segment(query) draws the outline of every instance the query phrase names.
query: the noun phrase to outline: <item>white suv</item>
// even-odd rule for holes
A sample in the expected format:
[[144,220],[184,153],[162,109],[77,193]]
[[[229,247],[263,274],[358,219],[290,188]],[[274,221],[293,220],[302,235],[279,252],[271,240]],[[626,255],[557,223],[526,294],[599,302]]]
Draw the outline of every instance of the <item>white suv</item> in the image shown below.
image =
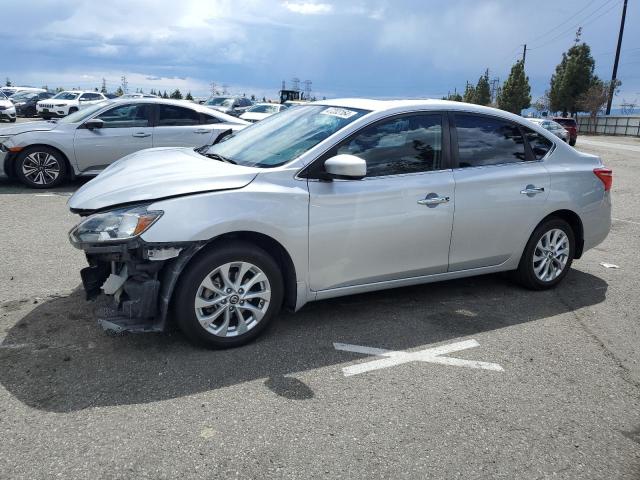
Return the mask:
[[47,120],[53,117],[63,117],[69,114],[77,111],[87,106],[103,101],[108,99],[102,93],[91,91],[62,91],[50,99],[42,100],[37,103],[36,108],[38,115]]

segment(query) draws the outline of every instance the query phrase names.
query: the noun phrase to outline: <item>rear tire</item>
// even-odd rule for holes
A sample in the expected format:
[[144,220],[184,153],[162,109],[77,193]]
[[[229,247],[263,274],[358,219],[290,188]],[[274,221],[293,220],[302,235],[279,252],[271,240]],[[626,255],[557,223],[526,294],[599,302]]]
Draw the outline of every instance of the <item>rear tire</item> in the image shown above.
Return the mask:
[[284,289],[282,275],[277,263],[267,252],[250,243],[240,241],[217,246],[199,256],[188,266],[181,276],[172,303],[173,314],[178,326],[191,342],[209,348],[229,348],[241,346],[253,340],[267,328],[279,313],[282,303]]
[[15,123],[16,122],[16,118],[10,118],[10,120],[8,120],[12,123]]
[[572,140],[570,140],[569,144],[571,145],[569,146],[574,146],[576,145],[576,141],[578,140],[574,139]]
[[575,235],[570,225],[563,219],[556,217],[551,217],[539,225],[532,234],[523,253],[517,270],[513,272],[513,279],[524,287],[534,290],[543,290],[553,288],[561,282],[567,274],[571,266],[575,253]]
[[59,185],[64,179],[66,175],[66,162],[61,152],[49,147],[41,146],[37,146],[27,148],[21,151],[18,156],[15,163],[15,172],[19,180],[28,187],[40,189],[51,188]]

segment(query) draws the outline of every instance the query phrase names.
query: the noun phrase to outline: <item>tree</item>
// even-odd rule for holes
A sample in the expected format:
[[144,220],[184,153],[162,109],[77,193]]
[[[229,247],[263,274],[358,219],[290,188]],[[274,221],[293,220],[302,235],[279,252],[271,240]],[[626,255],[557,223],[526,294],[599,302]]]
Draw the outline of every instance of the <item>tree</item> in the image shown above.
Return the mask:
[[183,97],[179,89],[176,89],[171,93],[170,98],[175,99],[182,99]]
[[189,90],[185,97],[185,100],[188,100],[193,101],[194,99],[190,91]]
[[498,98],[498,106],[499,108],[519,115],[523,109],[528,108],[531,104],[530,85],[524,70],[524,63],[520,60],[513,65],[509,76],[502,87],[501,92]]
[[5,86],[10,87],[12,86],[12,83],[9,77],[6,77],[6,79]]
[[467,103],[475,103],[475,88],[468,82],[467,82],[464,94],[463,95],[463,101]]
[[124,92],[121,86],[118,86],[118,87],[115,93],[116,96],[120,96],[124,95]]
[[491,92],[489,82],[489,73],[488,68],[485,72],[485,74],[480,77],[475,88],[474,99],[474,103],[481,105],[489,105],[491,102]]
[[572,115],[576,113],[578,109],[578,100],[592,85],[594,81],[594,76],[595,62],[590,52],[590,47],[585,43],[577,44],[564,53],[560,64],[557,65],[555,72],[551,78],[550,91],[550,106],[552,111],[562,111],[565,117],[569,111]]
[[254,101],[256,100],[255,94],[252,94],[251,96],[251,100]]
[[453,94],[449,93],[446,97],[442,97],[443,100],[445,100],[461,102],[463,101],[463,97],[458,93],[455,90]]
[[[590,87],[578,98],[577,107],[582,111],[590,112],[589,113],[592,120],[590,123],[595,128],[596,121],[595,120],[598,114],[603,111],[607,103],[611,84],[611,82],[604,82],[595,76]],[[617,92],[621,84],[621,81],[616,80],[614,92]]]
[[166,90],[165,90],[162,96],[162,98],[168,99],[169,97],[169,95],[168,95]]
[[104,77],[102,80],[102,83],[100,91],[102,94],[106,94],[107,92],[106,84],[106,80]]

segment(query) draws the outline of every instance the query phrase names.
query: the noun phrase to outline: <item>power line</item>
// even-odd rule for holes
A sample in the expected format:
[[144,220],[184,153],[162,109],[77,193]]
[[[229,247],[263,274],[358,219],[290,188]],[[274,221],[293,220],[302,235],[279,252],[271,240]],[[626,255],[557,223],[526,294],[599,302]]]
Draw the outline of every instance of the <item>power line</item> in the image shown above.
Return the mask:
[[[570,20],[575,18],[583,12],[587,10],[597,0],[593,0],[577,13],[573,12],[570,16],[554,27],[543,34],[533,39],[528,43],[534,43],[538,40],[545,37],[558,28],[566,25],[566,22]],[[606,3],[610,0],[606,0],[608,1],[604,3]]]
[[[621,0],[608,0],[608,1],[592,12],[589,16],[585,17],[582,21],[575,24],[570,27],[562,32],[558,35],[552,38],[546,42],[535,47],[528,48],[529,50],[538,49],[548,45],[565,36],[570,33],[574,32],[576,27],[583,27],[589,24],[605,15],[619,5]],[[610,8],[606,10],[596,17],[587,22],[585,21],[603,7],[611,3],[611,1],[616,1]]]

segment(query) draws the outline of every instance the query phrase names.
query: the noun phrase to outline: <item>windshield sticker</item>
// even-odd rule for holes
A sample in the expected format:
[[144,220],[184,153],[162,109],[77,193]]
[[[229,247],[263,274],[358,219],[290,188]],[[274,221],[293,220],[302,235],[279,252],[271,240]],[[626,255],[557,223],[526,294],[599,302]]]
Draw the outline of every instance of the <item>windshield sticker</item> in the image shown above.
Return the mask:
[[325,115],[329,115],[345,119],[349,118],[357,114],[357,112],[342,108],[331,107],[324,110],[320,113]]

